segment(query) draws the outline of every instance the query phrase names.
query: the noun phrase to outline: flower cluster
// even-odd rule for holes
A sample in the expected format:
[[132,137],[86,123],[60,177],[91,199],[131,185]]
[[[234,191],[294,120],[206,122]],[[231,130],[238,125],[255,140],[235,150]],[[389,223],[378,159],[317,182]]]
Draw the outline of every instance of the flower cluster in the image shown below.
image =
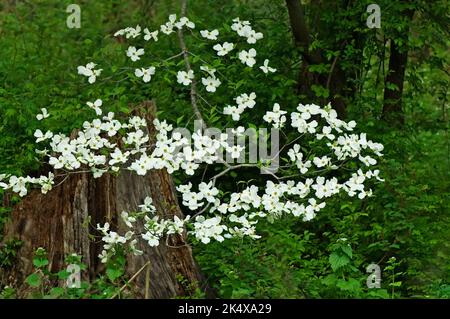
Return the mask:
[[174,28],[181,29],[184,27],[186,27],[190,29],[194,29],[195,28],[195,24],[186,17],[181,17],[177,22],[177,18],[176,14],[171,14],[169,17],[169,21],[168,21],[163,25],[160,26],[160,28],[161,32],[167,35],[172,34],[170,33],[174,32]]
[[[195,29],[195,24],[186,17],[182,17],[177,20],[177,14],[171,14],[166,23],[160,26],[160,30],[151,31],[147,28],[142,29],[138,24],[136,27],[128,27],[117,31],[113,36],[124,36],[128,39],[137,39],[143,32],[145,41],[153,40],[157,43],[159,31],[167,36],[182,28]],[[230,29],[236,32],[239,36],[247,39],[247,43],[254,44],[259,40],[263,38],[263,34],[252,29],[249,21],[242,21],[238,18],[234,18]],[[206,71],[207,76],[201,78],[201,82],[204,86],[206,91],[213,94],[222,83],[220,79],[215,74],[215,70],[206,65],[202,65],[199,70]],[[253,67],[256,63],[256,51],[253,47],[248,50],[241,50],[238,54],[239,60],[246,66]],[[216,51],[217,56],[223,57],[229,54],[237,46],[233,43],[227,42],[213,44],[212,48]],[[152,77],[155,73],[155,66],[150,67],[143,67],[135,69],[135,73],[136,77],[142,78],[145,83],[150,82]],[[194,79],[194,70],[177,71],[177,83],[187,86],[191,84]],[[133,63],[140,60],[145,53],[145,49],[133,46],[129,46],[126,53]],[[206,39],[215,41],[218,40],[219,32],[218,28],[213,30],[200,30],[200,36]],[[269,60],[265,59],[263,65],[258,67],[265,73],[272,73],[277,70],[269,66]]]
[[[27,185],[29,184],[38,185],[41,189],[41,193],[45,194],[53,188],[54,182],[54,174],[50,172],[47,176],[41,176],[38,178],[34,178],[29,176],[25,177],[9,176],[5,174],[0,174],[0,188],[7,190],[11,190],[16,193],[21,197],[26,196],[28,192]],[[6,183],[6,178],[8,180]]]
[[286,117],[284,114],[288,113],[287,112],[280,109],[280,105],[277,103],[275,103],[272,111],[269,111],[264,115],[263,120],[269,123],[274,123],[272,124],[274,128],[279,128],[283,127],[285,122],[286,122]]
[[135,234],[131,231],[126,232],[126,234],[122,236],[117,233],[117,232],[110,230],[110,223],[106,223],[102,226],[97,223],[97,228],[102,234],[103,248],[102,252],[98,256],[102,263],[106,263],[110,257],[114,255],[117,247],[123,247],[126,243],[133,254],[138,255],[144,253],[136,248],[137,243],[137,239],[132,239]]
[[102,226],[97,223],[97,229],[102,235],[103,249],[99,257],[104,264],[109,257],[115,254],[117,247],[127,247],[130,252],[136,255],[140,255],[144,252],[136,248],[139,237],[146,241],[149,246],[153,247],[159,245],[162,237],[175,234],[182,234],[184,231],[185,224],[190,218],[189,216],[184,219],[180,219],[177,215],[172,219],[162,219],[154,215],[156,209],[153,205],[151,197],[146,197],[143,205],[139,205],[140,211],[133,214],[123,211],[121,214],[122,221],[128,228],[133,228],[138,218],[144,219],[144,233],[137,234],[133,231],[128,231],[122,236],[110,229],[110,224],[106,223]]
[[237,122],[240,118],[240,115],[248,108],[253,108],[256,104],[256,94],[253,92],[249,94],[244,93],[235,98],[235,99],[237,106],[232,106],[228,105],[228,106],[224,108],[223,113],[226,115],[231,115],[233,120]]
[[231,25],[231,29],[237,33],[238,35],[247,39],[247,43],[252,44],[254,44],[259,40],[263,38],[263,34],[261,32],[257,32],[254,30],[252,28],[249,21],[240,21],[239,17],[234,19],[233,20],[233,24]]
[[131,27],[128,27],[124,29],[118,30],[114,35],[115,37],[120,36],[125,36],[127,39],[132,38],[137,38],[141,33],[141,28],[138,24],[135,28]]
[[[184,27],[191,29],[195,29],[195,24],[186,17],[181,17],[177,22],[177,18],[176,14],[171,14],[168,19],[166,23],[160,26],[160,31],[165,34],[168,35],[174,32],[175,28],[180,29]],[[132,38],[136,38],[140,36],[142,30],[141,26],[137,25],[136,27],[128,27],[124,29],[118,30],[114,35],[115,37],[120,36],[125,36],[127,39]],[[155,42],[158,41],[158,36],[159,30],[151,31],[147,28],[143,29],[144,35],[144,40],[147,41],[153,39]]]

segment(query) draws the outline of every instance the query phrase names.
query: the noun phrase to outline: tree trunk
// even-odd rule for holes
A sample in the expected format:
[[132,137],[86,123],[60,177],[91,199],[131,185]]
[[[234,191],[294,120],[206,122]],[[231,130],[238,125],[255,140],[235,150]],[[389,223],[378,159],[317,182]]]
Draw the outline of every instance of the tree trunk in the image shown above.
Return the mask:
[[401,50],[392,39],[391,41],[389,64],[389,70],[385,80],[384,97],[384,102],[382,114],[383,119],[393,124],[404,124],[404,114],[402,106],[403,86],[407,62],[408,52],[407,50]]
[[385,79],[384,98],[382,117],[385,121],[395,125],[403,125],[405,120],[404,117],[404,111],[402,107],[403,86],[404,82],[408,56],[408,46],[409,26],[414,14],[414,10],[409,9],[404,12],[406,18],[406,22],[408,26],[404,32],[399,37],[404,45],[398,46],[392,38],[390,41],[390,47],[389,68],[388,73]]
[[[136,211],[146,196],[151,196],[159,215],[167,218],[175,215],[182,218],[171,176],[164,170],[153,170],[144,177],[123,170],[118,176],[105,175],[97,179],[86,173],[73,174],[63,183],[45,195],[35,189],[13,208],[11,222],[5,226],[5,241],[14,238],[21,240],[23,244],[18,252],[17,265],[7,274],[3,274],[2,281],[19,288],[19,295],[25,296],[27,292],[23,281],[33,270],[33,252],[39,247],[46,248],[49,258],[49,270],[58,271],[68,266],[63,261],[68,254],[76,253],[82,256],[82,260],[87,266],[87,271],[81,275],[86,280],[93,280],[104,268],[97,257],[102,249],[102,242],[90,240],[89,233],[98,234],[94,225],[110,222],[121,234],[127,230],[120,217],[121,211]],[[180,295],[188,295],[191,291],[176,277],[181,275],[188,283],[201,284],[201,276],[193,258],[191,248],[185,244],[185,236],[168,238],[169,246],[162,242],[157,248],[150,247],[141,239],[136,247],[145,253],[141,256],[128,256],[126,270],[128,279],[149,261],[150,263],[150,286],[148,294],[150,298],[169,298]],[[136,297],[145,297],[146,271],[142,271],[132,282],[133,292]],[[145,102],[144,106],[151,109],[147,117],[150,136],[154,138],[154,128],[152,123],[156,109],[151,102]],[[134,229],[137,234],[143,230],[143,225],[137,224]]]
[[[328,90],[329,94],[329,100],[336,111],[341,118],[345,117],[346,110],[345,89],[346,80],[344,74],[336,60],[333,62],[328,75],[320,74],[316,74],[309,71],[310,66],[316,64],[321,64],[327,62],[322,53],[318,49],[310,51],[310,41],[311,36],[306,22],[303,7],[299,0],[286,0],[291,29],[296,42],[302,49],[302,55],[303,59],[299,75],[298,86],[298,93],[305,96],[314,102],[317,98],[311,88],[315,84]],[[324,99],[320,103],[326,102]]]
[[309,30],[307,26],[303,8],[299,0],[286,0],[289,18],[291,26],[292,32],[296,41],[303,49],[302,53],[306,61],[310,64],[318,64],[323,62],[323,58],[320,53],[316,49],[312,52],[309,51],[310,39],[310,34]]

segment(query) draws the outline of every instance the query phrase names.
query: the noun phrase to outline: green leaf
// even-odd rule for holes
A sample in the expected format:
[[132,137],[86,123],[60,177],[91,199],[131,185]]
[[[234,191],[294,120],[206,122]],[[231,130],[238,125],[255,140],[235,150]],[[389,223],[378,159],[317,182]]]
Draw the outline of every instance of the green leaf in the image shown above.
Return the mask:
[[387,88],[392,91],[399,91],[399,87],[395,84],[391,82],[386,82],[386,88]]
[[32,287],[38,287],[40,286],[42,281],[40,277],[37,273],[33,273],[26,278],[26,282]]
[[402,284],[402,282],[392,282],[394,283],[390,283],[389,286],[394,287],[400,287]]
[[345,255],[341,255],[337,253],[334,252],[330,255],[329,260],[329,261],[333,270],[334,271],[335,271],[347,265],[350,261],[349,257]]
[[123,274],[123,271],[121,269],[115,268],[108,268],[106,271],[106,273],[108,277],[111,281],[115,281],[118,278]]
[[339,280],[337,284],[338,287],[343,290],[351,291],[355,291],[359,289],[360,288],[360,284],[359,281],[353,278],[350,278],[348,281],[344,280]]
[[47,259],[39,258],[34,258],[33,261],[34,266],[37,268],[41,268],[47,265],[48,265],[48,261]]
[[70,274],[66,269],[64,269],[62,270],[57,273],[58,279],[63,280],[67,280],[65,279],[69,278]]
[[312,84],[311,89],[315,94],[317,97],[321,97],[328,98],[329,96],[329,90],[322,86],[318,85],[313,85]]
[[327,65],[322,63],[323,64],[310,65],[308,68],[310,72],[315,73],[323,74],[328,72],[329,68]]
[[378,298],[387,299],[389,298],[389,294],[386,289],[370,289],[368,293],[368,297],[371,298]]
[[350,245],[346,245],[341,247],[343,252],[350,258],[352,258],[352,249]]
[[49,295],[54,298],[60,297],[61,296],[65,293],[65,289],[64,289],[60,287],[55,287],[50,290]]

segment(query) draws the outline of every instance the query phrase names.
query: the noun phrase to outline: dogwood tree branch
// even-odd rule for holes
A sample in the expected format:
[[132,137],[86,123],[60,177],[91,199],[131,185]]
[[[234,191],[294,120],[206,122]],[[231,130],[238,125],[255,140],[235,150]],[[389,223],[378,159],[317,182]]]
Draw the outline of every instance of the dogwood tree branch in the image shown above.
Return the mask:
[[[198,102],[197,83],[194,77],[190,85],[190,90],[191,102],[192,108],[197,120],[201,121],[202,128],[205,129],[206,127],[205,123],[201,114],[200,109],[199,111],[197,100]],[[178,37],[180,46],[182,50],[185,66],[187,72],[192,71],[191,65],[189,59],[189,54],[186,45],[184,37],[183,29],[181,27],[178,31]],[[181,0],[181,16],[184,17],[186,16],[187,8],[187,0]]]

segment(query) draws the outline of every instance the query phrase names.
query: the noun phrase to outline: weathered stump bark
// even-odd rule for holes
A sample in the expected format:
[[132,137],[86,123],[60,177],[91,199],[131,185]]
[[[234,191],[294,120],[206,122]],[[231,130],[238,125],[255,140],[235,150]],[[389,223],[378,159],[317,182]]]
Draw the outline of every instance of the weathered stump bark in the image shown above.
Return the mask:
[[[96,233],[95,224],[109,222],[117,228],[122,234],[127,230],[120,217],[122,211],[136,211],[138,205],[142,204],[146,196],[151,196],[158,213],[165,217],[177,215],[182,218],[171,176],[164,170],[153,170],[143,177],[138,176],[130,172],[122,171],[119,176],[106,175],[96,180],[89,173],[73,174],[63,183],[45,195],[36,190],[32,192],[13,208],[11,221],[5,228],[5,240],[13,238],[21,240],[23,244],[18,253],[17,264],[7,277],[14,278],[15,286],[21,287],[27,275],[33,271],[32,256],[37,247],[42,247],[47,250],[49,258],[49,269],[56,272],[66,267],[64,260],[67,255],[74,253],[81,255],[88,270],[82,275],[87,280],[93,279],[103,268],[97,256],[102,251],[102,243],[89,238],[89,233]],[[139,241],[137,248],[145,252],[142,256],[128,256],[127,261],[127,273],[130,277],[149,261],[150,263],[150,282],[149,297],[154,298],[168,298],[189,293],[175,276],[180,275],[189,282],[201,284],[201,275],[194,261],[190,247],[184,244],[184,237],[180,237],[168,239],[169,245],[163,243],[155,248],[149,247],[144,240]],[[145,270],[132,281],[133,292],[139,297],[145,296]],[[154,136],[153,120],[155,110],[148,101],[146,106],[151,108],[148,117],[150,134]],[[135,231],[139,233],[143,229],[143,225],[136,225]]]

